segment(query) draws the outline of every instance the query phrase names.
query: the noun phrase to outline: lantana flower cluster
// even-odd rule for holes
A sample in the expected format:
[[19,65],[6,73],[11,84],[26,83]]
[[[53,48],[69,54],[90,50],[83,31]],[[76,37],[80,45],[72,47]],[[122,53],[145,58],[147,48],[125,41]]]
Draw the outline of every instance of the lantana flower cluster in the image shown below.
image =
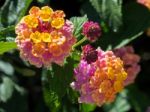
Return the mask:
[[65,15],[63,11],[59,10],[53,11],[50,7],[46,6],[42,7],[41,9],[38,7],[33,6],[29,11],[29,15],[27,15],[21,19],[21,20],[16,27],[16,33],[17,35],[16,42],[20,51],[21,57],[25,60],[38,67],[42,67],[43,66],[47,67],[51,65],[52,62],[61,65],[63,64],[64,60],[69,54],[71,50],[72,46],[76,41],[76,40],[73,35],[73,29],[74,27],[71,21],[67,20],[64,19]]
[[124,81],[125,81],[127,77],[127,73],[125,71],[123,67],[123,63],[120,58],[116,57],[112,51],[107,51],[105,52],[98,48],[96,50],[91,47],[92,46],[87,45],[83,47],[82,58],[78,66],[74,69],[75,77],[75,81],[71,83],[71,87],[79,92],[80,94],[79,102],[82,103],[88,103],[95,104],[99,106],[103,105],[104,103],[111,102],[115,99],[117,93],[121,91],[123,89],[124,85]]
[[127,46],[125,47],[124,47],[117,49],[114,50],[115,55],[121,58],[124,64],[125,71],[128,73],[128,76],[124,83],[126,85],[130,85],[128,84],[134,83],[134,81],[137,75],[140,71],[140,65],[138,64],[140,60],[140,56],[138,56],[138,55],[134,53],[134,50],[132,46]]

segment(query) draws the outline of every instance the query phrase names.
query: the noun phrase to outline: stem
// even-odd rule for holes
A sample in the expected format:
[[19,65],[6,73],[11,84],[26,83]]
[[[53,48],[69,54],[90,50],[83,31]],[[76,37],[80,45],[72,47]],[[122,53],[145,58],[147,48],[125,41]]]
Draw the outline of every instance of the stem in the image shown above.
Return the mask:
[[72,48],[73,50],[80,45],[88,39],[85,37],[83,38],[75,44],[72,46]]

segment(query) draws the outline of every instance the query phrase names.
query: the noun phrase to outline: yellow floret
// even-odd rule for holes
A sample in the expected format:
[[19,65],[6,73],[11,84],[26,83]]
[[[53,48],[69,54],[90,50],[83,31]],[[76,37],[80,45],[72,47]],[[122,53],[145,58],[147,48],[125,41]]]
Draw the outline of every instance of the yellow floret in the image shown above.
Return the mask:
[[114,84],[114,89],[116,92],[120,92],[123,88],[123,86],[122,82],[119,81],[115,81]]
[[35,17],[31,15],[28,15],[24,17],[24,21],[26,25],[27,24],[28,27],[32,28],[36,28],[38,25],[38,19]]
[[48,33],[42,33],[42,41],[45,42],[51,42],[51,35]]
[[29,10],[29,14],[37,17],[39,16],[40,8],[35,6],[34,6]]
[[50,21],[51,17],[53,13],[53,11],[50,7],[46,6],[45,6],[41,8],[40,14],[40,18],[44,21]]
[[62,27],[64,24],[64,19],[62,18],[57,18],[53,20],[52,19],[51,25],[52,27],[58,29],[62,28]]
[[41,33],[37,31],[36,32],[31,34],[30,37],[30,38],[34,43],[38,43],[41,42],[42,38]]
[[114,69],[113,71],[112,67],[108,67],[108,74],[107,75],[109,79],[113,80],[114,78],[114,74],[115,76]]
[[116,79],[120,81],[122,81],[126,79],[127,78],[127,74],[124,70],[123,72],[116,75]]
[[103,93],[107,92],[110,88],[111,86],[111,82],[108,80],[104,80],[100,85],[99,92]]

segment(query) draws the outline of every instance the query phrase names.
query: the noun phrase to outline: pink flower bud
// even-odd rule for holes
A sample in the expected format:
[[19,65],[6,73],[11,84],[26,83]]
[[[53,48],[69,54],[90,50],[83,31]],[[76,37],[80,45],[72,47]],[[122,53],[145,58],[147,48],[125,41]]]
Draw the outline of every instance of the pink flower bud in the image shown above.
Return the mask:
[[88,21],[84,23],[82,32],[84,36],[85,35],[89,41],[94,42],[101,36],[101,28],[97,22],[89,21]]

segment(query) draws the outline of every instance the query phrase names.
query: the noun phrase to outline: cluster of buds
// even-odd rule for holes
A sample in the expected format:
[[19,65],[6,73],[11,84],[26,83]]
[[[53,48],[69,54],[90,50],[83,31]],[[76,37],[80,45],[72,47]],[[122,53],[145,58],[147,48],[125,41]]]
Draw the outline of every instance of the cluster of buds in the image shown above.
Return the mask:
[[125,71],[128,73],[128,76],[124,83],[125,85],[129,85],[129,84],[133,83],[137,75],[140,71],[140,65],[138,64],[140,60],[140,58],[136,53],[135,55],[134,50],[132,46],[125,46],[127,47],[123,47],[119,49],[115,49],[114,51],[115,55],[121,58],[124,64]]
[[[82,58],[78,66],[74,69],[75,77],[75,82],[73,82],[71,83],[71,87],[76,90],[79,91],[80,95],[79,102],[82,103],[90,103],[95,104],[99,106],[103,105],[104,103],[111,102],[115,99],[117,93],[121,91],[123,89],[124,85],[124,81],[125,81],[127,77],[127,73],[125,71],[123,67],[123,63],[120,58],[117,58],[112,51],[107,51],[105,52],[103,51],[99,48],[95,50],[90,47],[92,46],[86,45],[83,50],[87,50],[87,51],[83,51]],[[95,57],[95,59],[91,58],[87,58],[91,56],[90,55],[91,53],[92,57]],[[88,52],[89,49],[90,52]],[[97,56],[92,56],[95,55]]]
[[88,64],[89,64],[96,61],[97,59],[97,55],[98,57],[97,53],[98,53],[93,47],[89,45],[86,45],[82,47],[82,59],[86,60]]
[[50,7],[46,6],[42,7],[41,9],[38,7],[33,6],[29,11],[29,15],[23,17],[16,27],[16,33],[17,35],[16,42],[20,51],[21,57],[25,60],[38,67],[42,67],[43,66],[47,67],[51,65],[53,62],[57,64],[62,65],[64,61],[64,60],[69,54],[72,48],[72,46],[76,41],[76,40],[73,35],[73,26],[72,22],[69,21],[64,19],[65,15],[63,11],[59,10],[53,11]]
[[88,21],[84,23],[83,26],[82,32],[85,37],[86,35],[86,37],[89,41],[94,42],[101,36],[101,28],[97,22],[89,21]]

